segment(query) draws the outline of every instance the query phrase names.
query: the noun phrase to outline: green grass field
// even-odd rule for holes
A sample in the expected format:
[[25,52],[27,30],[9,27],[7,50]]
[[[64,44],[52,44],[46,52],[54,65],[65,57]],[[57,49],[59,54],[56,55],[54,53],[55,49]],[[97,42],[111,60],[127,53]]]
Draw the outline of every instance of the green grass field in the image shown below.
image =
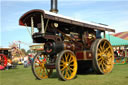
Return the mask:
[[69,81],[62,81],[58,79],[56,74],[54,71],[52,78],[50,78],[42,80],[36,80],[33,74],[32,75],[31,67],[25,68],[24,69],[23,65],[18,66],[17,69],[13,69],[5,70],[0,71],[0,85],[128,85],[128,64],[124,65],[115,65],[113,71],[109,74],[104,75],[88,74],[81,75],[77,74],[77,78]]

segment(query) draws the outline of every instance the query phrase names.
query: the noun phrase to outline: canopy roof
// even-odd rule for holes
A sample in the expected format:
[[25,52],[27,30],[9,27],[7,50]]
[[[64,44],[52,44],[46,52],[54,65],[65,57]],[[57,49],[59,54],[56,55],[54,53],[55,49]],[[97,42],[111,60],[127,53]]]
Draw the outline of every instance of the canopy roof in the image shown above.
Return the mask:
[[58,14],[57,14],[43,10],[35,9],[36,10],[31,10],[27,12],[20,18],[19,23],[20,25],[25,26],[25,22],[27,25],[27,26],[31,26],[31,17],[35,17],[34,22],[34,24],[36,24],[40,22],[40,17],[41,19],[40,15],[42,14],[45,20],[49,19],[50,20],[54,22],[56,22],[60,24],[72,25],[79,26],[87,28],[95,29],[103,31],[115,32],[114,28],[113,30],[112,27],[106,25],[94,23],[91,22],[78,20],[68,17]]
[[128,40],[126,40],[116,37],[112,35],[106,35],[106,37],[110,42],[112,45],[113,46],[128,46]]
[[10,50],[12,48],[0,48],[0,50]]
[[113,34],[113,36],[118,37],[123,39],[128,40],[128,31],[124,32],[122,32]]

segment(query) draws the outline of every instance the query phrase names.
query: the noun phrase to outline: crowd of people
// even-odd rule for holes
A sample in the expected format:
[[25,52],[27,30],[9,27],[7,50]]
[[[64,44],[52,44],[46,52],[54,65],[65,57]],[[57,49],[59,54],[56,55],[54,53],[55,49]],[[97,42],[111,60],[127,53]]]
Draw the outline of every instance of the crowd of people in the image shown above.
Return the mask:
[[12,60],[8,59],[7,60],[7,64],[5,69],[7,70],[11,68],[16,68],[17,65],[24,65],[24,68],[27,68],[29,65],[30,67],[33,61],[34,56],[32,55],[27,55],[23,57],[13,57],[12,55]]
[[120,58],[127,57],[128,57],[128,48],[127,50],[121,49],[114,49],[114,56],[115,58],[122,57]]
[[24,66],[25,68],[32,64],[34,56],[32,55],[28,55],[24,57]]

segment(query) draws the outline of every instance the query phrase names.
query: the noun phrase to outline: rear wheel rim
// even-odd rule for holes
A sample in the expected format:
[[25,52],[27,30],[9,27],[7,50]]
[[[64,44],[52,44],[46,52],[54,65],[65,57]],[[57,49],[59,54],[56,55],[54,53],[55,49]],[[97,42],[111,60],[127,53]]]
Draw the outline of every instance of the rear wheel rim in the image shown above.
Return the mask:
[[114,64],[113,60],[114,62],[113,50],[111,45],[107,40],[103,40],[102,42],[101,40],[101,44],[100,42],[97,48],[97,53],[96,60],[99,68],[102,73],[107,73],[111,72],[111,71],[113,67],[113,62]]

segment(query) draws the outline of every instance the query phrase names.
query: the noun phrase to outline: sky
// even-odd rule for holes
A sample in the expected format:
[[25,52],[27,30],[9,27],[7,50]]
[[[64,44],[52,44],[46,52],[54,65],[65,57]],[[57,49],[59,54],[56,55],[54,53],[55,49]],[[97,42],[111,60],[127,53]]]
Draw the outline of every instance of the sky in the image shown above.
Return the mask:
[[[64,15],[64,16],[68,16],[73,18],[82,20],[89,21],[93,22],[106,24],[112,27],[116,30],[116,33],[126,31],[128,31],[128,0],[58,0],[58,8],[59,12],[57,13]],[[19,40],[28,44],[30,44],[32,43],[32,39],[26,28],[27,27],[20,26],[19,23],[19,18],[26,12],[33,9],[40,9],[49,11],[50,9],[50,0],[1,0],[0,3],[1,4],[0,7],[0,46],[4,47],[8,47],[9,45],[9,43],[11,43],[14,41],[19,41]],[[24,44],[21,44],[21,48],[29,49],[29,46]]]

